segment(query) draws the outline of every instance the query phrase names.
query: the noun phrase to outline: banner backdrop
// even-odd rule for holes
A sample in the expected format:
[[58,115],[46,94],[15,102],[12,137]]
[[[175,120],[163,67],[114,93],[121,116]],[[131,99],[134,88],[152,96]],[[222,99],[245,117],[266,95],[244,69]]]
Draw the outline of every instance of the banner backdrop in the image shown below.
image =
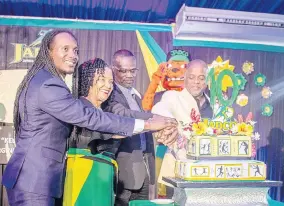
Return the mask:
[[0,164],[6,164],[7,162],[11,156],[15,147],[14,128],[12,124],[2,123],[0,123]]

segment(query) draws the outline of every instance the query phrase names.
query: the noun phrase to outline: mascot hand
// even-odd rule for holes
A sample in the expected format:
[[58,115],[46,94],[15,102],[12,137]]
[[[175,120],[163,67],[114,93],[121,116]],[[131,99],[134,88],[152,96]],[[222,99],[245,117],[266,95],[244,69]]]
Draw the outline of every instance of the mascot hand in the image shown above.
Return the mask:
[[152,82],[154,82],[158,84],[160,83],[165,74],[164,73],[164,72],[166,68],[166,63],[161,63],[158,68],[156,72],[153,73],[152,78]]
[[159,85],[163,80],[164,76],[165,76],[166,66],[167,63],[161,63],[158,68],[157,71],[154,72],[152,76],[152,79],[149,85],[142,101],[142,105],[144,110],[149,111],[151,110],[153,106],[155,93]]

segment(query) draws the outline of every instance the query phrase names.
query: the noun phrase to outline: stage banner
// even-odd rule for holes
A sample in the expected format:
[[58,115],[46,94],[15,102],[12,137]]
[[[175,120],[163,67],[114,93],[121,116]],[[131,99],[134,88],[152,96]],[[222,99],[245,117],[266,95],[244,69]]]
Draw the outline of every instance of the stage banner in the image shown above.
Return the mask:
[[10,124],[0,123],[0,164],[6,164],[13,152],[15,147],[14,128],[12,124]]

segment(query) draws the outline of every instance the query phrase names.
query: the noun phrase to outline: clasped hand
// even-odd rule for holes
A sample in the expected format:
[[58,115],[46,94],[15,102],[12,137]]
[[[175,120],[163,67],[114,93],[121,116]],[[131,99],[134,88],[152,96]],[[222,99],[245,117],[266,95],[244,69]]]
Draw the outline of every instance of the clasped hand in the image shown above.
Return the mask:
[[159,115],[154,115],[153,118],[148,119],[150,120],[146,120],[145,125],[146,129],[150,130],[151,131],[157,131],[154,136],[157,140],[157,142],[161,143],[167,146],[169,146],[173,145],[176,141],[178,137],[177,122],[175,119],[161,116]]
[[156,138],[158,143],[161,143],[169,147],[170,147],[177,141],[178,135],[178,131],[176,127],[168,127],[164,129],[157,132],[156,131],[155,138]]

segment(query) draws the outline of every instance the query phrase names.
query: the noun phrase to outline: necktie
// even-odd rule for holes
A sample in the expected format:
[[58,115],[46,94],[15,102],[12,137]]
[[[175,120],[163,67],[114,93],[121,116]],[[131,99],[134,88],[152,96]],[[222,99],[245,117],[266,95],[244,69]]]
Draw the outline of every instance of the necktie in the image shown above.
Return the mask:
[[[144,133],[142,133],[141,135],[140,133],[141,148],[142,151],[145,151],[146,149],[146,138]],[[137,103],[135,94],[132,93],[131,95],[133,100],[134,101],[136,106],[137,106],[137,111],[141,111],[141,110],[138,103]]]

